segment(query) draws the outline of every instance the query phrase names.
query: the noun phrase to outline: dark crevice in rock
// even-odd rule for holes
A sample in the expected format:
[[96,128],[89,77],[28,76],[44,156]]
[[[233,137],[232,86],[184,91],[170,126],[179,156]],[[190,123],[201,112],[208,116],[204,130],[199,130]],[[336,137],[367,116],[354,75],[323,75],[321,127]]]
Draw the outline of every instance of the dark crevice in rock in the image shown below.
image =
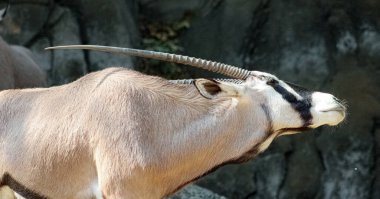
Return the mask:
[[326,81],[330,81],[335,75],[338,71],[336,67],[337,57],[338,53],[337,44],[338,39],[347,31],[352,32],[352,24],[353,22],[350,15],[352,9],[347,7],[344,2],[340,1],[317,1],[321,15],[320,16],[320,21],[319,21],[323,37],[325,38],[325,43],[327,51],[327,57],[328,55],[327,63],[329,68],[331,72],[330,74],[330,78],[326,78],[324,84],[329,84]]
[[[87,36],[87,32],[85,26],[83,26],[84,20],[79,17],[80,16],[76,14],[75,17],[76,18],[79,29],[79,38],[81,42],[81,44],[88,44],[89,42],[89,40]],[[86,70],[90,72],[92,71],[90,66],[91,66],[90,58],[89,53],[90,52],[85,50],[81,52],[85,53],[84,54],[84,59],[86,66]]]
[[249,199],[254,198],[255,194],[256,194],[256,190],[252,192],[247,194],[247,195],[242,198],[243,199]]
[[[52,29],[61,22],[64,17],[64,14],[60,14],[59,16],[54,19],[53,15],[56,13],[58,4],[56,4],[53,0],[49,0],[49,5],[48,3],[49,11],[49,12],[44,23],[42,27],[28,42],[23,45],[29,48],[30,48],[37,42],[42,38],[44,37],[48,38],[49,46],[53,46],[54,44],[54,37],[51,32]],[[50,65],[51,67],[46,71],[49,77],[53,77],[53,80],[55,77],[54,73],[55,59],[55,53],[54,51],[50,51],[50,55],[49,55],[51,59]]]
[[248,61],[251,56],[255,54],[257,44],[262,41],[262,32],[263,28],[267,22],[269,14],[270,0],[261,0],[255,10],[250,24],[244,40],[243,45],[241,48],[240,53],[242,56],[243,61],[244,65],[249,65],[253,64]]
[[[73,16],[74,16],[79,28],[79,34],[80,44],[89,44],[89,40],[86,28],[83,24],[85,24],[85,20],[82,16],[82,12],[79,7],[73,5],[65,4],[65,1],[59,0],[57,2],[60,6],[68,8],[73,14]],[[94,70],[91,70],[91,63],[90,59],[89,52],[88,50],[83,50],[82,52],[84,56],[85,66],[85,70],[89,72],[91,72]]]
[[[324,157],[323,159],[323,154],[319,147],[318,148],[318,144],[315,143],[316,141],[314,138],[314,144],[316,153],[318,158],[321,163],[322,168],[322,172],[326,171],[326,163]],[[320,133],[322,131],[320,130],[315,130]]]
[[[293,155],[293,151],[291,150],[292,151],[288,151],[284,153],[285,161],[284,175],[282,176],[284,176],[278,188],[278,193],[276,194],[278,198],[279,196],[280,198],[280,194],[284,189],[286,182],[287,177],[288,179],[289,169],[290,160],[292,153]],[[293,139],[292,142],[294,141]]]
[[[322,34],[324,34],[324,38],[325,38],[324,42],[326,47],[326,52],[327,50],[326,57],[327,55],[326,63],[330,70],[331,71],[328,78],[325,78],[325,82],[324,80],[321,84],[322,87],[329,84],[329,82],[331,82],[335,75],[334,75],[337,71],[336,67],[335,69],[336,61],[336,51],[335,49],[336,41],[330,38],[330,33],[328,28],[322,28]],[[321,22],[323,24],[327,23],[329,16],[329,14],[323,12],[328,12],[323,9],[325,8],[320,8],[322,14],[320,23]],[[322,25],[322,27],[324,26],[326,25]]]
[[[29,48],[37,41],[42,37],[46,36],[46,37],[50,38],[51,36],[49,30],[53,27],[60,21],[62,16],[58,17],[59,18],[55,21],[51,22],[50,20],[52,16],[56,9],[56,5],[53,0],[49,0],[49,3],[47,4],[41,4],[41,5],[46,6],[49,8],[48,11],[48,13],[44,23],[43,24],[42,28],[33,36],[32,35],[31,39],[24,44],[22,44],[28,48]],[[40,4],[36,4],[39,5],[40,5]],[[35,5],[34,3],[33,5]]]
[[374,150],[373,154],[375,154],[374,157],[374,163],[370,169],[370,173],[371,173],[373,177],[371,180],[371,186],[372,198],[375,198],[377,194],[379,196],[380,196],[380,192],[378,191],[378,187],[380,184],[380,140],[377,140],[377,138],[379,135],[376,135],[378,132],[380,128],[380,118],[373,118],[373,126],[371,130],[371,134],[373,135],[374,145],[373,150]]
[[203,5],[199,7],[204,8],[201,15],[203,16],[201,17],[206,17],[208,15],[213,11],[217,9],[221,6],[224,1],[222,0],[212,0],[208,1],[204,1]]

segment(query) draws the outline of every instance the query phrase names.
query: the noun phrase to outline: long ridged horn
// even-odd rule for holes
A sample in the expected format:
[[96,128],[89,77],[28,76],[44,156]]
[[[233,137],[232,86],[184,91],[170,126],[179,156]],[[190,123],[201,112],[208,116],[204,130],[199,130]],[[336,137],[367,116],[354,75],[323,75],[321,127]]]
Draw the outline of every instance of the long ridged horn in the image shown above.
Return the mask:
[[80,49],[100,51],[105,52],[126,55],[155,59],[165,61],[171,62],[188,65],[200,68],[235,78],[240,79],[246,79],[250,75],[250,71],[233,66],[221,63],[206,60],[192,57],[174,54],[143,50],[127,48],[123,48],[106,46],[90,45],[68,45],[66,46],[61,46],[49,47],[45,50],[58,49]]
[[[176,80],[169,80],[169,82],[177,84],[191,84],[196,80],[194,79],[178,79]],[[216,78],[218,79],[212,79],[214,80],[222,82],[228,82],[238,84],[242,84],[244,81],[240,79],[222,79]]]

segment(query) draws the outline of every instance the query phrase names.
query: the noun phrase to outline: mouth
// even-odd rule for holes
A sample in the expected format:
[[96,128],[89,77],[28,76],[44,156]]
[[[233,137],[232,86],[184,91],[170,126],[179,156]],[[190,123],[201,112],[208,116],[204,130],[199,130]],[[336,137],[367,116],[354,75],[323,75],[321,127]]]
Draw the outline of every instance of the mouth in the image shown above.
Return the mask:
[[341,104],[337,105],[339,106],[336,106],[319,111],[324,113],[328,112],[337,112],[343,117],[345,117],[347,108]]
[[326,110],[321,110],[321,112],[329,112],[333,111],[340,112],[345,112],[346,110],[346,108],[344,107],[332,107],[334,108],[324,109]]

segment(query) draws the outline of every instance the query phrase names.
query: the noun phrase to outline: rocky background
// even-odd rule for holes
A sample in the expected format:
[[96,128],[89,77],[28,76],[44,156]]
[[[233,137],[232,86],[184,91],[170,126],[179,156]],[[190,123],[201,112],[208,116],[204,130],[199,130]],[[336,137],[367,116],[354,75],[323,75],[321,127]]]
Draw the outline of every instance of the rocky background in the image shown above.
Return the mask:
[[[285,136],[276,140],[269,149],[254,160],[244,164],[226,166],[199,181],[198,185],[230,199],[283,198],[324,198],[328,199],[365,198],[380,199],[380,0],[317,0],[313,1],[295,0],[149,0],[13,0],[9,15],[0,25],[0,34],[8,43],[24,45],[33,51],[40,66],[49,74],[49,85],[57,85],[70,82],[87,73],[111,66],[122,66],[169,78],[210,77],[211,73],[165,63],[84,51],[44,51],[44,47],[65,44],[94,44],[141,48],[172,52],[224,62],[252,70],[261,70],[275,74],[283,79],[303,85],[309,88],[333,93],[348,102],[349,108],[348,120],[338,128],[322,128],[299,135]],[[199,187],[195,186],[183,192],[183,198],[221,198]],[[190,194],[204,192],[204,196]]]

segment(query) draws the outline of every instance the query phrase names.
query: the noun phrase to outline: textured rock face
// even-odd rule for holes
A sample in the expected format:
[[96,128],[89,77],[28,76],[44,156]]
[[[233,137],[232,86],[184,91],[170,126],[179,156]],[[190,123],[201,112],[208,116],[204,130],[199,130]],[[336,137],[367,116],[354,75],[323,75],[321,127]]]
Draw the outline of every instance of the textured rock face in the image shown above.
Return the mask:
[[378,119],[375,124],[374,132],[375,140],[375,151],[376,155],[375,156],[375,165],[374,178],[374,182],[372,186],[372,198],[379,198],[380,196],[380,189],[377,187],[380,187],[380,122]]
[[208,190],[195,185],[189,185],[178,193],[166,199],[228,199],[224,197],[214,193]]
[[[188,29],[178,36],[178,43],[183,49],[183,54],[219,61],[253,70],[260,70],[273,73],[283,79],[303,85],[313,90],[332,92],[339,97],[346,100],[349,106],[349,115],[347,121],[338,128],[323,128],[303,134],[278,138],[267,151],[248,164],[227,166],[199,181],[199,185],[230,198],[380,198],[380,76],[380,1],[370,0],[356,0],[352,1],[336,0],[304,1],[297,0],[285,1],[261,0],[200,0],[188,1],[166,0],[117,0],[107,1],[85,0],[75,1],[21,0],[15,1],[9,16],[0,26],[0,34],[9,42],[28,46],[36,55],[40,64],[49,74],[50,84],[59,84],[71,81],[88,72],[112,65],[133,66],[133,59],[91,52],[73,51],[57,51],[47,52],[41,49],[47,46],[78,43],[138,47],[141,42],[138,26],[147,25],[138,21],[139,16],[152,21],[175,23],[188,16],[190,25]],[[215,75],[204,71],[190,70],[190,75],[197,77]]]
[[92,52],[76,51],[44,51],[43,49],[49,46],[72,44],[85,44],[89,43],[93,44],[121,46],[127,47],[136,46],[140,43],[135,12],[136,8],[137,2],[116,0],[104,2],[105,1],[59,1],[39,0],[19,1],[12,1],[12,6],[4,20],[0,25],[0,33],[7,42],[23,45],[30,48],[36,55],[38,62],[49,74],[49,80],[50,84],[60,84],[70,82],[89,72],[112,66],[121,66],[133,68],[132,58],[122,57]]
[[[124,0],[101,1],[85,0],[70,0],[63,3],[67,5],[81,16],[78,19],[79,25],[81,25],[81,37],[84,43],[103,45],[129,47],[139,45],[139,40],[137,22],[134,15],[135,1],[131,1],[128,3]],[[133,68],[133,64],[131,59],[102,53],[88,52],[89,67],[91,71],[98,70],[106,67],[115,66],[124,66]]]
[[[88,72],[86,65],[84,53],[80,51],[57,51],[49,53],[54,53],[54,61],[50,71],[53,79],[58,82],[65,83],[70,82]],[[55,46],[56,45],[81,43],[80,36],[80,28],[76,21],[73,13],[67,8],[61,7],[57,7],[49,20],[54,21],[60,21],[52,27],[51,32],[52,45]]]
[[[219,169],[213,174],[205,177],[201,179],[198,183],[201,186],[209,188],[211,190],[218,190],[219,194],[235,198],[240,198],[243,196],[248,195],[256,190],[256,187],[253,174],[254,168],[252,163],[247,163],[238,166],[236,165],[231,165],[225,166]],[[237,189],[233,187],[240,187]]]

